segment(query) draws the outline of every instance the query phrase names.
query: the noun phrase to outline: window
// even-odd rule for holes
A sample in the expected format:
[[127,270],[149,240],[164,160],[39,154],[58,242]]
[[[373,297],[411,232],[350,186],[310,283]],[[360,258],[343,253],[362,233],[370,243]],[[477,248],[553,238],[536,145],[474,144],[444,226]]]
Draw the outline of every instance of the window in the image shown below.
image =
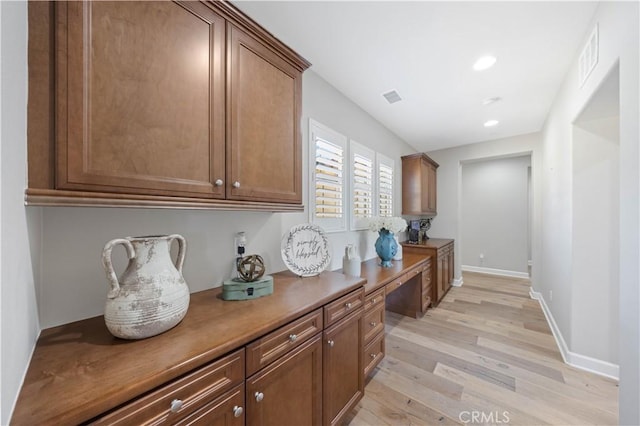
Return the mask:
[[310,203],[311,221],[319,225],[327,231],[341,231],[346,230],[346,213],[345,209],[346,177],[345,163],[347,139],[346,137],[311,119],[309,123],[310,137],[310,165],[312,188],[310,195]]
[[368,219],[374,215],[375,209],[375,196],[374,163],[375,152],[352,140],[350,143],[350,175],[351,195],[350,199],[351,215],[351,230],[357,230],[366,229],[368,225]]
[[394,212],[394,195],[395,165],[394,160],[352,140],[347,146],[347,137],[311,119],[309,125],[310,192],[309,200],[310,221],[320,226],[327,232],[347,231],[347,223],[350,230],[362,230],[368,228],[368,219],[374,216],[392,217]]
[[377,162],[378,196],[378,215],[384,217],[393,217],[393,197],[394,175],[394,161],[391,159],[380,154],[377,154]]

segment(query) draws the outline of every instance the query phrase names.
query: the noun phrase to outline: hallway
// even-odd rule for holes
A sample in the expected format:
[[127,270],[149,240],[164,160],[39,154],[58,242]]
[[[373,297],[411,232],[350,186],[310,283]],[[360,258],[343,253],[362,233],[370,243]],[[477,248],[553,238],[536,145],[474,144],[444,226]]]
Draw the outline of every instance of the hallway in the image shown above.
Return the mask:
[[537,425],[541,424],[584,425],[588,424],[611,425],[618,423],[618,386],[614,380],[587,373],[564,364],[538,302],[529,298],[529,281],[467,272],[463,276],[464,286],[452,288],[440,305],[417,320],[386,311],[386,356],[366,386],[365,395],[352,416],[350,425],[383,425],[488,424]]

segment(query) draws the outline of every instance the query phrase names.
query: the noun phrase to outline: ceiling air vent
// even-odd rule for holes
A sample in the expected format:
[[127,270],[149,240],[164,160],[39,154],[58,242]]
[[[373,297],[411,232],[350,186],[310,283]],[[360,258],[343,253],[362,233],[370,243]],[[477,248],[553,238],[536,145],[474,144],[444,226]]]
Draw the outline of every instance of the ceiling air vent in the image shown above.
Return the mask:
[[598,61],[599,52],[598,33],[598,25],[596,24],[589,38],[580,55],[578,67],[579,75],[579,86],[582,87],[595,67]]
[[392,104],[401,100],[403,100],[402,99],[398,93],[394,90],[388,92],[383,94],[383,95],[388,102],[388,103]]

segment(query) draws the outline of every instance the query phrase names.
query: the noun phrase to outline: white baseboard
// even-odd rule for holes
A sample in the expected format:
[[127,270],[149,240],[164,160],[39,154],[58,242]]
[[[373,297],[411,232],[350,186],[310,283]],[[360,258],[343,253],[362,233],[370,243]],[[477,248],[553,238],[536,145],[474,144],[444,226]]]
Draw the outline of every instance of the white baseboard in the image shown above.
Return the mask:
[[494,275],[511,277],[518,278],[523,278],[527,279],[530,278],[528,273],[524,272],[513,271],[482,267],[473,266],[465,265],[461,266],[462,271],[473,272]]
[[570,351],[544,298],[541,293],[534,291],[532,287],[530,290],[530,298],[538,300],[558,346],[560,352],[565,363],[579,369],[610,378],[615,380],[619,380],[619,366],[606,361],[600,360]]
[[455,278],[452,283],[452,286],[457,287],[462,287],[463,283],[463,278],[461,277],[459,278]]

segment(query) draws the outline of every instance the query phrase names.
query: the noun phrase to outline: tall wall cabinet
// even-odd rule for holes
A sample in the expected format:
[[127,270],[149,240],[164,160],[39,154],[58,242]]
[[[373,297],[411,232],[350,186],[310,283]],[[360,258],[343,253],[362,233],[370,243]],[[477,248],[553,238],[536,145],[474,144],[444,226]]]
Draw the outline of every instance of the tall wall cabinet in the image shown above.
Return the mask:
[[310,64],[226,2],[186,2],[62,2],[29,4],[29,79],[30,89],[28,121],[29,185],[26,198],[28,204],[86,204],[163,206],[297,210],[302,208],[301,134],[300,130],[302,73]]
[[401,157],[402,163],[402,215],[428,216],[433,216],[437,215],[437,169],[439,165],[424,153],[419,153]]

